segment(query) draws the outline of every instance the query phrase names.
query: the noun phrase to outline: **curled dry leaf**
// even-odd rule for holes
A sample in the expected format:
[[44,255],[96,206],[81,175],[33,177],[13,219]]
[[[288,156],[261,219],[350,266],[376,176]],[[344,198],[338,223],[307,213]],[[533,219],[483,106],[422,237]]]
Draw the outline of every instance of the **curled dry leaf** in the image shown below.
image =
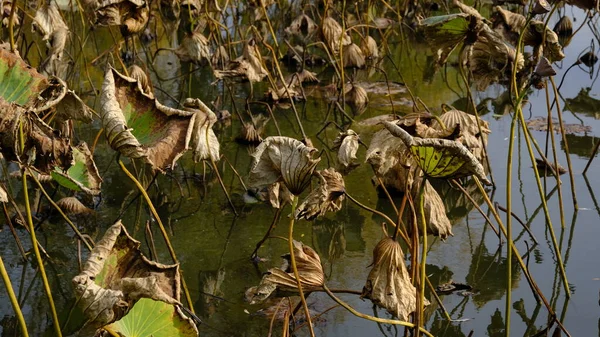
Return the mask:
[[413,183],[416,164],[405,144],[398,138],[394,136],[386,129],[382,129],[374,134],[366,154],[366,161],[371,165],[386,187],[399,191],[406,191],[408,186],[409,191]]
[[54,75],[63,78],[66,70],[66,64],[63,60],[63,53],[69,34],[69,28],[63,20],[56,2],[48,2],[37,10],[32,26],[39,31],[43,36],[43,40],[47,41],[49,49],[47,58],[40,64],[40,73],[47,75]]
[[227,69],[214,71],[215,77],[218,79],[222,79],[228,77],[240,77],[248,80],[251,82],[259,82],[268,75],[268,70],[262,65],[262,57],[254,39],[250,39],[244,47],[242,56],[228,63]]
[[344,132],[340,132],[333,144],[333,149],[338,149],[338,160],[340,164],[347,168],[353,164],[357,160],[356,154],[358,150],[359,144],[359,137],[357,133],[350,129]]
[[[284,262],[281,268],[271,268],[263,277],[259,285],[256,287],[249,288],[246,292],[246,299],[252,304],[259,303],[265,300],[276,290],[286,293],[287,292],[296,293],[298,290],[297,285],[297,281],[291,268],[290,258],[290,254],[283,254]],[[293,244],[296,264],[300,278],[300,283],[304,292],[308,292],[321,289],[325,279],[319,255],[310,247],[305,245],[301,242],[294,240]]]
[[108,26],[121,25],[128,25],[135,29],[135,21],[143,21],[145,15],[146,23],[148,19],[148,8],[145,0],[91,0],[96,16],[96,24]]
[[256,116],[251,116],[252,121],[243,124],[240,135],[237,139],[243,143],[254,144],[258,144],[263,140],[262,136],[267,123],[269,120],[269,118],[262,115],[258,115]]
[[558,22],[554,26],[553,30],[557,35],[560,43],[563,48],[567,46],[570,42],[572,37],[573,31],[573,24],[571,20],[568,16],[562,16]]
[[186,35],[178,48],[174,50],[175,54],[184,62],[192,62],[199,63],[204,60],[210,61],[212,56],[209,47],[209,41],[201,32],[196,29],[195,31],[190,34]]
[[349,68],[364,68],[366,61],[362,49],[353,43],[347,46],[344,46],[343,53],[343,63],[344,67]]
[[[528,28],[523,35],[523,44],[540,48],[551,63],[562,60],[565,56],[563,52],[556,33],[553,30],[546,26],[544,22],[536,20],[531,20]],[[494,29],[501,27],[506,38],[513,43],[516,43],[520,32],[525,28],[526,19],[523,15],[506,10],[497,5],[494,9]]]
[[213,54],[211,58],[211,63],[215,68],[220,69],[224,69],[227,64],[229,63],[230,57],[229,59],[229,54],[227,50],[224,46],[220,45],[217,49]]
[[379,52],[378,48],[377,43],[371,36],[366,36],[366,38],[361,41],[361,49],[363,53],[366,58],[371,59],[375,59],[379,58]]
[[7,193],[2,185],[1,187],[0,185],[0,203],[4,203],[8,202],[8,197]]
[[351,108],[354,114],[358,115],[364,112],[369,102],[368,94],[364,88],[353,83],[350,87],[347,87],[345,97],[346,102]]
[[142,298],[147,298],[171,304],[179,304],[180,290],[179,265],[165,265],[148,260],[140,251],[140,242],[132,238],[127,232],[123,224],[119,221],[108,229],[101,240],[96,244],[83,268],[82,272],[72,280],[78,304],[87,318],[87,327],[95,330],[120,319]]
[[198,162],[202,160],[211,160],[215,162],[219,161],[220,157],[220,145],[217,137],[212,128],[217,121],[217,117],[215,113],[199,99],[187,98],[183,104],[187,111],[193,113],[186,137],[186,149],[188,146],[192,148],[194,161]]
[[[4,27],[8,27],[10,22],[10,15],[12,8],[13,4],[16,0],[3,0],[0,4],[0,10],[2,10],[2,24]],[[17,6],[15,14],[13,18],[13,27],[17,27],[20,25],[21,21],[21,11],[18,6]]]
[[324,170],[314,172],[319,179],[320,184],[318,188],[314,189],[299,206],[294,215],[296,219],[304,218],[307,220],[311,220],[324,215],[329,211],[336,212],[341,209],[345,193],[345,184],[342,175],[331,168]]
[[478,177],[482,182],[489,185],[491,184],[487,178],[483,167],[476,157],[460,142],[445,139],[425,138],[414,138],[403,129],[394,123],[390,122],[384,122],[385,126],[391,134],[401,139],[412,154],[424,174],[430,177],[441,178],[456,178],[474,175]]
[[102,122],[110,146],[125,156],[133,158],[143,158],[155,169],[162,171],[173,167],[176,161],[187,149],[189,128],[196,124],[191,123],[190,118],[194,113],[166,107],[161,104],[153,97],[144,93],[139,82],[132,78],[122,75],[113,68],[109,68],[106,73],[101,95],[101,109]]
[[142,92],[150,97],[154,97],[153,92],[153,88],[147,75],[145,71],[140,67],[136,65],[131,65],[128,70],[129,76],[137,81],[140,85]]
[[311,39],[314,35],[318,28],[318,25],[306,14],[302,13],[302,14],[292,21],[290,25],[284,31],[289,35],[296,36],[305,41]]
[[[472,152],[478,160],[483,161],[485,154],[483,141],[487,141],[487,136],[492,132],[489,128],[489,123],[477,117],[456,109],[451,109],[440,116],[439,119],[444,125],[446,129],[455,130],[459,126],[459,132],[457,141],[459,141]],[[442,130],[443,126],[438,121],[433,119],[431,127],[438,130]],[[480,134],[477,120],[481,129],[481,134]]]
[[74,197],[66,197],[57,201],[56,203],[66,214],[79,215],[84,215],[93,213],[93,210],[87,207],[78,199]]
[[321,29],[323,38],[329,47],[335,54],[339,53],[341,47],[349,45],[352,43],[350,36],[347,34],[336,20],[330,17],[328,17],[323,20]]
[[[0,139],[0,151],[6,160],[18,162],[26,166],[31,166],[43,173],[49,173],[57,167],[66,170],[71,166],[73,155],[70,144],[70,139],[60,136],[58,132],[48,125],[34,113],[30,111],[26,111],[16,104],[7,103],[4,99],[0,98]],[[24,137],[24,148],[21,148],[20,127],[22,127]]]
[[249,187],[256,187],[267,186],[279,181],[282,181],[293,195],[299,195],[310,183],[311,177],[316,166],[321,159],[312,157],[317,151],[316,149],[305,145],[301,142],[292,138],[280,136],[267,137],[256,149],[252,155],[253,161],[248,179]]
[[[373,251],[373,267],[369,274],[361,296],[369,299],[378,306],[384,308],[391,314],[401,320],[407,321],[410,314],[416,310],[416,289],[412,284],[404,262],[404,255],[398,242],[388,237],[386,237],[379,242]],[[430,303],[425,299],[425,306]]]
[[[452,225],[447,215],[444,203],[439,194],[429,182],[422,179],[419,179],[418,183],[413,184],[411,193],[416,205],[419,203],[419,193],[420,185],[425,181],[425,185],[423,193],[424,201],[423,207],[425,216],[425,220],[427,224],[427,233],[435,236],[439,236],[443,241],[449,236],[453,236],[452,229]],[[422,235],[422,227],[420,219],[418,229],[420,234]],[[409,231],[412,230],[412,226],[409,226]]]
[[52,178],[61,185],[75,191],[81,191],[94,196],[100,194],[102,178],[100,176],[92,155],[86,143],[82,143],[76,147],[72,147],[73,162],[66,172],[56,167],[51,173]]
[[279,208],[287,203],[291,204],[293,200],[293,195],[286,186],[283,182],[276,182],[268,186],[268,195],[271,206],[275,208]]

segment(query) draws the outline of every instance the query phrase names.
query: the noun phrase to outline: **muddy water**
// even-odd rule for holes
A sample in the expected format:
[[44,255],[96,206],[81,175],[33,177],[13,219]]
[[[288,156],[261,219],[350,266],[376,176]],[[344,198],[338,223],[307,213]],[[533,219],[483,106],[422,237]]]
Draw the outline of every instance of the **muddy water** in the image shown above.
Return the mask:
[[[570,102],[571,112],[562,104],[564,122],[591,126],[592,132],[567,135],[574,172],[578,211],[574,211],[569,176],[562,175],[564,223],[562,228],[555,182],[549,178],[545,183],[552,220],[561,247],[572,296],[567,298],[562,287],[527,149],[519,131],[513,156],[513,180],[506,181],[507,152],[511,115],[506,114],[500,98],[507,88],[495,84],[483,92],[475,92],[475,99],[492,131],[489,140],[490,160],[497,188],[492,194],[493,200],[505,205],[507,184],[513,187],[513,212],[529,225],[537,241],[537,246],[517,222],[513,221],[516,243],[540,288],[572,336],[600,336],[598,314],[600,211],[596,195],[600,194],[599,161],[593,163],[586,178],[581,174],[599,135],[598,108],[600,96],[599,83],[576,66],[567,76],[560,94]],[[193,163],[187,155],[170,175],[158,177],[150,192],[158,211],[170,231],[198,316],[206,323],[200,327],[202,336],[266,336],[269,330],[269,319],[262,310],[277,302],[251,306],[243,300],[245,289],[259,282],[263,272],[282,263],[279,256],[287,252],[287,243],[277,239],[268,240],[258,254],[265,260],[256,266],[249,261],[250,254],[273,220],[275,210],[265,204],[248,204],[243,201],[244,188],[228,164],[222,160],[218,165],[239,216],[234,215],[215,176],[207,166]],[[442,296],[443,304],[455,322],[449,322],[434,308],[428,310],[426,327],[436,336],[496,336],[504,336],[506,281],[506,245],[499,246],[498,239],[480,214],[459,194],[440,183],[455,235],[442,242],[432,237],[427,269],[434,286],[451,280],[472,285],[473,293]],[[367,276],[374,246],[382,238],[381,219],[346,201],[342,210],[312,222],[298,221],[295,227],[295,237],[315,248],[321,257],[329,287],[361,291]],[[466,110],[466,92],[458,73],[451,66],[431,74],[431,51],[404,33],[389,37],[391,54],[381,64],[391,81],[402,82],[436,112],[443,102]],[[118,168],[114,151],[101,139],[94,156],[104,179],[102,196],[95,216],[77,220],[82,230],[97,240],[108,226],[120,217],[148,253],[143,226],[150,218],[144,204],[132,199],[134,186]],[[153,81],[160,99],[172,104],[174,99],[190,94],[209,102],[221,96],[222,108],[234,113],[237,108],[243,113],[245,101],[250,92],[249,84],[236,84],[233,91],[220,84],[213,85],[214,78],[208,68],[202,68],[191,75],[163,82],[196,67],[179,61],[170,53],[160,53],[154,63]],[[51,216],[43,222],[39,238],[52,258],[48,270],[62,322],[69,318],[68,330],[74,331],[81,322],[76,310],[70,313],[73,302],[70,281],[78,270],[76,241],[59,217]],[[39,277],[29,265],[25,270],[7,226],[0,233],[0,253],[8,266],[13,283],[25,301],[24,310],[32,336],[50,334],[48,310]],[[327,121],[349,122],[333,109],[324,91],[318,87],[307,87],[308,101],[297,105],[304,128],[316,147],[327,151],[322,160],[323,168],[336,153],[329,150],[337,133],[332,125],[316,137]],[[532,336],[548,324],[547,310],[535,300],[525,278],[517,268],[513,268],[511,336]],[[341,308],[335,308],[315,320],[316,333],[321,336],[402,336],[404,330],[359,319]],[[394,110],[399,114],[411,111],[409,96],[404,86],[400,86],[392,100],[370,91],[371,104],[365,113],[356,117],[352,127],[367,145],[377,127],[360,125],[360,121]],[[244,179],[249,169],[252,147],[235,142],[241,125],[235,114],[233,122],[215,126],[223,153]],[[347,191],[365,204],[391,215],[395,212],[387,199],[379,197],[371,182],[373,171],[367,164],[362,164],[345,178]],[[567,57],[559,65],[557,80],[592,40],[598,45],[598,39],[586,24],[565,50]],[[292,110],[284,105],[273,109],[282,135],[301,138]],[[0,334],[11,337],[15,322],[5,292],[0,292]],[[529,118],[546,115],[544,90],[530,92],[524,111]],[[339,295],[360,311],[383,317],[390,315],[353,295]],[[336,304],[324,294],[311,294],[308,299],[309,307],[317,314]],[[150,221],[161,262],[171,261],[154,222]],[[384,81],[383,75],[362,69],[353,74],[357,82]],[[98,121],[82,129],[79,137],[90,144],[100,127]],[[273,236],[287,236],[288,208],[284,211]],[[580,25],[584,18],[584,12],[569,7],[566,11]],[[326,85],[331,69],[314,68]],[[91,74],[96,86],[100,86],[102,69],[94,69]],[[545,144],[546,132],[532,131],[539,144]],[[559,162],[566,167],[564,143],[560,141]],[[14,180],[11,185],[17,198],[23,199],[19,184]],[[277,135],[277,129],[271,120],[266,129],[266,135]],[[255,97],[260,97],[266,86],[259,84],[253,87]],[[254,114],[268,112],[260,105],[250,105]],[[169,46],[169,39],[163,35],[157,43],[162,47]],[[27,250],[29,246],[25,231],[19,231]],[[100,44],[110,45],[109,35],[104,34]],[[99,109],[96,99],[90,95],[87,102]],[[364,163],[365,149],[360,147],[358,159]],[[275,336],[281,333],[281,322],[275,322]],[[47,216],[42,207],[39,218]],[[297,335],[307,335],[306,328]]]

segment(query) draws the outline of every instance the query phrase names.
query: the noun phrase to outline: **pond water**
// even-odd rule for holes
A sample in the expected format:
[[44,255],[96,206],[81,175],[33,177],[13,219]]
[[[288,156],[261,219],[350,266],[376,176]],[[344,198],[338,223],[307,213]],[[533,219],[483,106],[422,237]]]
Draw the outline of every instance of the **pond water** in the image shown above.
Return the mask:
[[[234,91],[216,80],[207,66],[186,74],[199,66],[181,62],[171,52],[158,53],[150,73],[159,100],[173,106],[175,98],[191,96],[208,102],[220,100],[222,109],[232,112],[232,122],[219,122],[215,127],[225,159],[218,163],[223,182],[239,215],[235,217],[217,179],[208,164],[195,164],[188,153],[171,173],[157,177],[149,192],[169,232],[197,313],[204,323],[198,327],[202,336],[268,336],[270,321],[261,311],[276,302],[251,305],[244,300],[245,289],[257,285],[268,268],[281,266],[281,255],[287,252],[287,243],[278,239],[268,239],[258,253],[265,260],[254,266],[249,257],[275,217],[275,209],[264,203],[248,204],[244,202],[245,189],[227,161],[246,179],[250,168],[252,147],[235,142],[241,128],[236,109],[249,119],[243,110],[251,89],[249,83],[233,84]],[[512,185],[513,212],[530,226],[538,244],[513,220],[515,242],[539,287],[571,336],[600,336],[599,290],[600,286],[600,209],[596,195],[600,194],[599,161],[593,162],[586,177],[582,172],[599,137],[600,89],[595,73],[591,76],[576,66],[567,74],[560,92],[574,112],[560,102],[565,123],[591,126],[591,131],[567,135],[579,211],[574,208],[568,174],[561,176],[565,227],[561,226],[558,195],[553,177],[544,181],[550,213],[569,281],[570,298],[565,295],[527,149],[520,131],[516,136],[512,181],[506,181],[508,139],[512,115],[506,112],[511,103],[501,101],[507,87],[497,84],[473,93],[483,119],[490,123],[489,154],[496,187],[490,194],[493,201],[506,204],[506,186]],[[479,212],[455,191],[438,182],[455,234],[444,242],[429,235],[430,249],[427,259],[427,272],[434,287],[451,280],[473,286],[474,292],[463,297],[457,293],[440,296],[454,322],[447,321],[435,303],[426,313],[426,327],[434,336],[504,336],[507,261],[505,249]],[[401,83],[393,108],[386,97],[369,92],[371,101],[365,113],[354,117],[352,127],[366,145],[381,126],[363,126],[359,121],[393,112],[401,115],[413,111],[407,88],[438,114],[443,103],[467,110],[467,93],[457,70],[450,66],[432,73],[432,53],[428,46],[415,40],[407,27],[395,27],[386,32],[389,55],[380,65],[391,81]],[[329,288],[362,290],[371,265],[373,248],[383,237],[381,226],[383,219],[345,200],[340,211],[312,221],[296,221],[294,237],[319,252]],[[108,227],[120,218],[148,255],[144,225],[149,219],[160,262],[171,262],[157,227],[141,197],[132,201],[138,190],[116,164],[116,156],[102,135],[95,151],[95,159],[104,182],[95,215],[77,220],[81,230],[97,241]],[[77,241],[60,216],[52,215],[42,223],[38,238],[51,257],[47,267],[60,319],[66,321],[74,302],[71,280],[79,271]],[[32,336],[52,335],[51,319],[39,276],[30,264],[24,265],[7,226],[0,233],[0,252],[16,290],[24,300],[23,309]],[[326,151],[319,167],[325,168],[337,155],[331,148],[338,131],[332,124],[316,137],[328,121],[350,122],[334,110],[322,91],[334,74],[331,68],[315,67],[322,84],[306,88],[308,101],[296,103],[304,129],[317,149]],[[522,272],[513,261],[511,336],[534,336],[549,324],[548,310],[535,299]],[[338,306],[318,317],[314,323],[317,336],[402,336],[404,329],[363,320]],[[395,217],[390,201],[377,193],[372,183],[373,169],[365,162],[365,147],[360,147],[357,155],[361,165],[344,177],[348,193],[373,208]],[[555,65],[557,83],[591,41],[599,46],[598,15],[584,25],[565,49],[566,58]],[[286,106],[273,106],[280,134],[302,139],[292,109]],[[527,119],[547,116],[545,90],[532,90],[523,109]],[[0,291],[0,336],[14,336],[16,321],[5,292]],[[169,33],[159,26],[157,40],[137,49],[141,60],[147,60],[145,52],[176,45],[177,32]],[[109,32],[103,27],[94,33],[98,50],[88,42],[85,54],[89,61],[114,44]],[[338,295],[361,312],[382,317],[392,317],[382,309],[373,309],[372,303],[355,295]],[[313,293],[306,300],[316,315],[336,305],[325,293]],[[561,15],[568,15],[579,28],[587,13],[575,7],[565,6],[548,21],[551,28]],[[358,82],[385,81],[383,74],[370,69],[347,72]],[[77,137],[91,144],[101,126],[99,120],[77,129]],[[287,237],[290,209],[287,205],[272,235]],[[68,82],[76,90],[91,90],[83,71]],[[89,69],[96,88],[101,86],[104,61]],[[557,133],[559,163],[566,167],[564,143]],[[268,86],[262,82],[253,86],[254,98],[260,98]],[[81,96],[99,112],[99,99],[88,93]],[[18,201],[24,198],[19,182],[9,181]],[[546,141],[546,132],[531,131],[542,147]],[[250,104],[253,114],[268,114],[263,105]],[[277,135],[276,124],[269,121],[264,135]],[[67,331],[77,330],[78,315],[72,314]],[[31,248],[26,231],[18,231],[26,249]],[[274,335],[281,335],[282,321],[275,321]],[[307,328],[298,329],[297,336],[308,336]],[[41,207],[39,216],[44,219],[47,206]],[[277,33],[285,27],[274,21]],[[62,188],[56,196],[70,194]],[[476,196],[485,212],[488,207]]]

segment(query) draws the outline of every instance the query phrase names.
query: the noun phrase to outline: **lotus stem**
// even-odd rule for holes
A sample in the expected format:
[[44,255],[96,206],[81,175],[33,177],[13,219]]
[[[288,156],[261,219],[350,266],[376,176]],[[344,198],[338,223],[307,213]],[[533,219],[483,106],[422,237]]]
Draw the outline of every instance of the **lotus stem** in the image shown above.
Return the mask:
[[[521,224],[524,229],[530,236],[535,245],[539,244],[539,243],[530,229],[514,212],[511,212],[511,216]],[[508,210],[507,209],[503,207],[496,202],[495,205],[499,210],[506,212]]]
[[484,218],[498,237],[500,239],[501,239],[501,235],[497,228],[495,227],[489,218],[477,203],[465,189],[461,186],[459,182],[454,179],[450,180],[457,188],[461,190],[461,191]]
[[[550,233],[557,260],[557,263],[560,269],[564,287],[566,292],[565,296],[570,297],[570,292],[569,285],[563,263],[560,249],[558,246],[555,234],[544,193],[537,167],[535,164],[535,159],[524,117],[521,109],[519,106],[514,116],[520,119],[520,123],[524,134],[524,137],[533,167],[539,194],[541,198],[547,225]],[[508,218],[510,218],[510,212],[508,212]],[[568,157],[568,151],[567,153],[567,159]],[[511,181],[507,178],[509,182]]]
[[[150,198],[141,184],[136,177],[132,175],[130,171],[126,168],[123,162],[119,158],[118,162],[122,170],[134,183],[140,192],[144,197],[153,216],[156,220],[159,226],[161,232],[173,261],[176,264],[180,264],[176,256],[176,255],[164,226]],[[183,290],[190,309],[193,313],[195,313],[192,300],[184,277],[183,276],[183,272],[180,268],[181,281]]]
[[442,310],[444,315],[448,321],[453,321],[450,315],[446,309],[442,301],[435,290],[431,282],[427,276],[426,279],[425,279],[430,290],[436,300],[436,301]]
[[399,325],[415,329],[417,329],[424,334],[429,337],[434,337],[430,332],[425,329],[420,327],[416,327],[415,324],[409,322],[398,320],[388,319],[376,317],[358,312],[352,307],[337,297],[333,293],[324,283],[323,288],[328,295],[337,303],[356,316],[360,318],[366,319],[371,321],[380,323],[387,324]]
[[[541,301],[548,311],[551,317],[557,317],[553,309],[539,288],[531,275],[527,266],[522,259],[513,241],[509,239],[509,245],[523,272],[532,290],[533,294],[537,301]],[[479,180],[476,176],[472,176],[475,181],[487,204],[495,218],[501,230],[506,237],[507,233],[507,230],[502,222],[500,217],[497,212],[496,212],[492,203]],[[568,336],[571,336],[560,321],[556,320],[562,331]]]
[[27,262],[27,257],[25,251],[23,247],[20,239],[16,231],[9,215],[8,214],[8,210],[6,206],[6,203],[2,203],[3,211],[5,218],[6,222],[8,225],[17,245],[19,251],[22,257],[24,262]]
[[[421,182],[421,185],[419,189],[419,211],[421,219],[422,225],[422,235],[423,241],[422,245],[421,262],[421,270],[419,284],[419,295],[420,295],[418,312],[419,318],[418,322],[419,328],[425,325],[424,318],[424,310],[426,274],[427,246],[427,223],[425,215],[424,206],[424,196],[425,186],[427,182],[427,178],[424,176]],[[420,335],[420,330],[418,330],[416,335],[419,337]]]
[[[577,212],[578,206],[575,189],[575,183],[573,173],[573,169],[572,164],[570,158],[568,141],[566,137],[562,116],[562,112],[559,104],[557,102],[557,114],[559,122],[561,135],[563,140],[567,163],[568,165],[569,177],[571,185],[571,189],[574,207]],[[552,85],[554,91],[555,97],[555,101],[558,101],[558,91],[554,81],[554,77],[550,77],[550,81]]]
[[[546,84],[545,89],[547,110],[548,114],[548,132],[551,138],[553,156],[554,160],[554,166],[553,171],[556,178],[556,182],[558,190],[559,207],[560,213],[561,224],[561,228],[565,229],[565,220],[563,204],[562,188],[562,184],[559,173],[555,171],[558,170],[558,161],[554,131],[553,129],[552,116],[549,100],[549,90]],[[567,153],[567,157],[569,156]]]
[[298,200],[297,196],[293,196],[292,203],[292,216],[290,221],[289,228],[288,242],[290,254],[291,265],[297,285],[299,294],[305,314],[306,320],[308,324],[311,337],[315,337],[315,335],[308,306],[304,294],[295,258],[294,246],[293,233],[294,221],[295,217],[293,216],[295,212]]
[[[34,225],[33,223],[31,210],[28,193],[27,178],[28,174],[26,170],[22,170],[22,180],[26,211],[28,225],[34,251],[44,287],[48,300],[53,323],[54,330],[57,337],[62,337],[60,326],[55,306],[52,294],[46,273],[44,265],[37,242]],[[21,129],[21,135],[22,133],[22,127]]]
[[235,216],[239,216],[232,201],[222,179],[217,166],[212,157],[213,156],[209,156],[210,158],[211,166],[212,166],[219,181],[220,185],[223,190],[225,194],[229,204],[232,209]]
[[9,16],[9,23],[8,25],[9,33],[10,51],[14,53],[15,53],[16,49],[15,50],[14,29],[14,18],[16,14],[17,4],[18,0],[13,0],[12,3],[11,10]]
[[[514,242],[512,236],[512,219],[511,215],[512,201],[512,158],[514,150],[514,146],[515,132],[519,111],[521,111],[521,103],[519,99],[511,123],[509,137],[509,143],[507,161],[507,168],[506,179],[507,183],[506,190],[506,211],[507,215],[506,220],[506,230],[505,235],[510,247],[514,246]],[[512,259],[513,251],[509,247],[507,250],[507,283],[505,311],[505,336],[510,337],[510,327],[512,303],[512,298],[511,294],[512,290]],[[519,43],[522,36],[522,32],[519,38]]]
[[259,250],[267,239],[269,238],[272,231],[276,226],[279,220],[284,205],[282,205],[278,208],[277,208],[272,222],[267,232],[264,236],[262,240],[257,243],[255,249],[251,255],[251,259],[253,259],[258,256],[258,252]]
[[4,264],[1,255],[0,258],[0,273],[4,282],[10,301],[13,307],[13,310],[19,323],[21,329],[21,333],[23,337],[29,337],[28,333],[26,323],[20,307],[16,296],[13,289],[10,279]]
[[467,77],[466,77],[462,59],[463,59],[463,53],[466,47],[467,46],[463,46],[459,58],[460,56],[461,61],[459,65],[460,73],[463,80],[467,89],[468,95],[468,99],[472,106],[474,114],[476,118],[478,130],[480,136],[481,142],[484,152],[484,154],[492,185],[495,187],[495,183],[493,175],[492,166],[489,159],[487,148],[487,144],[484,137],[481,126],[481,122],[477,108],[474,101],[471,89]]
[[61,215],[64,219],[70,226],[73,230],[79,239],[83,242],[90,252],[92,249],[92,247],[81,233],[60,207],[55,203],[45,190],[42,185],[39,181],[33,174],[29,168],[27,168],[29,175],[34,181],[37,185],[45,197],[50,203]]
[[586,165],[583,171],[583,175],[585,176],[588,170],[600,147],[600,141],[598,142],[597,142],[593,150],[592,151],[591,156]]

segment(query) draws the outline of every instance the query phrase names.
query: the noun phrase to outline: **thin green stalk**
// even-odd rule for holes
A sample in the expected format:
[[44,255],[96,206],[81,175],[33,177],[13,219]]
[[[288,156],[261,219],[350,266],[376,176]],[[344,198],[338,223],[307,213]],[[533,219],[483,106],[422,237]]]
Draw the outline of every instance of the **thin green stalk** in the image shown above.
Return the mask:
[[294,216],[298,200],[297,196],[293,196],[292,203],[292,214],[289,226],[288,242],[289,246],[291,265],[297,285],[299,294],[304,310],[307,323],[310,333],[311,337],[315,337],[315,335],[309,309],[304,294],[295,258],[294,245],[293,234],[294,220]]
[[[517,260],[532,290],[534,296],[539,303],[540,299],[548,311],[550,316],[556,318],[556,315],[550,304],[537,285],[537,284],[531,275],[527,266],[521,257],[518,250],[515,245],[513,240],[509,240],[509,247],[512,249],[514,256]],[[477,186],[489,208],[497,222],[501,230],[506,237],[507,231],[497,211],[496,211],[483,186],[476,176],[472,176]],[[557,318],[556,322],[567,336],[571,336],[566,329]]]
[[26,170],[23,170],[22,175],[22,183],[26,209],[27,221],[34,251],[44,287],[48,300],[52,317],[54,330],[57,337],[62,337],[62,335],[58,318],[47,276],[45,270],[44,264],[41,256],[36,237],[28,194],[27,177],[28,174]]
[[548,132],[550,135],[552,146],[552,150],[554,159],[554,163],[555,169],[553,170],[556,177],[556,180],[558,191],[559,206],[561,222],[561,226],[564,230],[565,226],[565,220],[563,204],[562,191],[562,184],[559,173],[557,172],[558,168],[558,162],[554,132],[553,128],[551,108],[550,109],[549,93],[547,85],[545,87],[546,101],[548,116]]
[[84,242],[85,245],[90,252],[92,249],[92,247],[79,231],[75,225],[68,217],[63,211],[52,199],[45,190],[42,185],[39,181],[32,173],[28,167],[29,176],[30,175],[34,181],[38,186],[42,193],[50,203],[61,215],[65,220],[71,227],[76,234],[79,239]]
[[[152,202],[145,189],[141,184],[136,177],[132,175],[130,171],[126,168],[123,162],[119,160],[119,164],[122,170],[134,183],[140,192],[144,197],[152,214],[156,220],[158,224],[172,259],[175,264],[180,264],[176,256],[176,255],[164,226]],[[192,313],[195,313],[192,300],[188,290],[187,285],[183,276],[183,272],[180,268],[182,286],[189,308]]]
[[13,310],[19,323],[21,329],[21,333],[23,337],[29,337],[28,333],[26,323],[20,307],[16,296],[13,289],[10,279],[4,264],[1,255],[0,257],[0,273],[4,282],[6,289],[12,305],[13,306]]
[[[510,337],[511,306],[512,298],[511,294],[512,290],[512,256],[513,252],[510,247],[514,246],[514,242],[512,236],[512,168],[512,159],[514,148],[514,142],[516,125],[518,116],[518,111],[513,116],[511,123],[509,137],[509,143],[507,161],[506,188],[506,232],[505,234],[510,246],[507,250],[507,285],[505,315],[505,336]],[[515,110],[520,111],[520,100],[518,100]]]
[[575,189],[575,183],[573,173],[573,169],[570,157],[569,147],[563,123],[562,114],[560,106],[558,103],[558,91],[554,81],[554,77],[550,77],[550,81],[552,85],[554,91],[555,99],[557,102],[557,114],[559,122],[561,135],[563,139],[565,153],[568,167],[569,175],[571,186],[572,197],[574,205],[575,210],[578,211],[578,206]]
[[15,50],[14,31],[13,27],[14,27],[14,18],[16,14],[17,4],[17,0],[13,0],[15,1],[12,1],[12,5],[11,10],[9,16],[9,22],[8,26],[9,32],[9,36],[10,48],[11,52],[15,53]]
[[[399,325],[415,329],[417,327],[413,324],[409,322],[397,320],[380,318],[369,315],[364,314],[357,311],[351,306],[334,295],[332,291],[324,284],[323,288],[325,291],[332,299],[357,317],[380,323],[387,324]],[[419,327],[418,330],[424,334],[429,337],[434,337],[430,332],[423,328]]]
[[[557,242],[548,207],[545,199],[545,195],[537,167],[535,164],[535,159],[526,124],[521,108],[519,107],[516,112],[516,116],[520,118],[520,122],[529,154],[532,163],[538,189],[538,192],[542,201],[544,211],[547,225],[550,233],[557,260],[557,263],[560,269],[564,287],[566,292],[565,296],[570,297],[570,292],[569,285],[563,263],[560,249]],[[510,217],[510,213],[506,216]]]
[[[418,325],[419,323],[419,328],[424,325],[424,306],[425,296],[426,270],[427,248],[427,225],[424,208],[424,191],[427,181],[426,177],[423,177],[419,191],[420,204],[419,209],[421,218],[422,226],[422,234],[423,240],[421,258],[421,273],[419,283],[419,293],[420,295],[418,312],[419,318]],[[420,335],[420,328],[416,335],[419,337]]]

